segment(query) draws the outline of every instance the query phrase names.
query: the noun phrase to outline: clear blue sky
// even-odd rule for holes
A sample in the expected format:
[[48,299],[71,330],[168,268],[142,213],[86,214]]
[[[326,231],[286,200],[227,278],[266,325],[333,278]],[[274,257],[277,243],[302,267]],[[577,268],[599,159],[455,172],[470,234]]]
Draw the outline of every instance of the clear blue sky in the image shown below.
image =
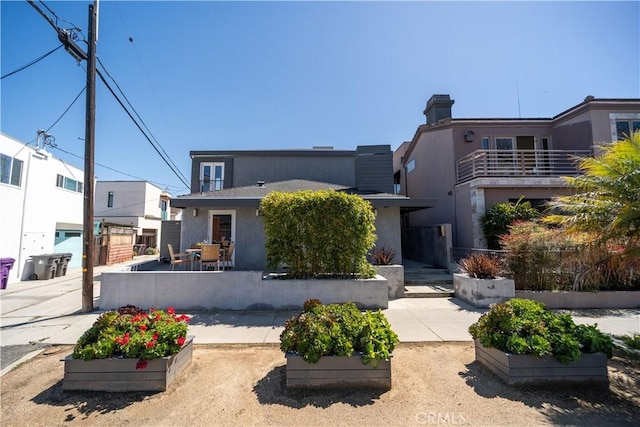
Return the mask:
[[[627,2],[150,2],[100,1],[98,56],[184,176],[190,177],[190,150],[310,148],[315,145],[330,145],[338,149],[353,149],[360,144],[389,144],[394,149],[413,136],[417,126],[425,122],[422,112],[431,94],[450,94],[454,100],[453,117],[550,117],[581,102],[588,95],[604,98],[640,98],[640,2]],[[36,130],[49,128],[85,85],[86,73],[62,48],[31,67],[1,81],[1,130],[25,142],[35,141]],[[96,131],[96,162],[169,188],[173,195],[188,193],[98,79]],[[3,76],[59,45],[54,29],[25,1],[1,1],[1,72]],[[60,149],[83,156],[85,98],[83,94],[59,123],[50,130]],[[68,20],[87,32],[88,1],[44,2],[59,17],[58,26],[69,28]],[[133,179],[96,165],[96,176],[103,181]],[[57,157],[81,167],[82,160],[52,148]]]

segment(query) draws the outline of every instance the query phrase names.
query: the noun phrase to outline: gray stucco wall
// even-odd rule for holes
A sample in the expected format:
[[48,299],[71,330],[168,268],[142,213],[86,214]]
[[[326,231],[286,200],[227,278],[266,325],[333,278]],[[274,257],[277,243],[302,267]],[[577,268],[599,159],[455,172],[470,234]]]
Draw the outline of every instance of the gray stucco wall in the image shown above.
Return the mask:
[[375,225],[377,238],[376,247],[380,248],[384,246],[388,248],[392,248],[396,253],[394,260],[394,263],[401,264],[402,260],[401,233],[400,215],[398,207],[383,207],[377,209],[377,215]]
[[[256,216],[256,208],[235,208],[230,210],[234,211],[236,221],[235,234],[230,239],[236,243],[234,251],[235,255],[235,269],[240,270],[252,270],[263,271],[265,267],[266,254],[264,249],[265,245],[264,229],[261,217]],[[181,238],[182,252],[191,244],[211,239],[209,235],[209,209],[198,209],[198,215],[194,218],[191,208],[187,208],[183,214]]]
[[[236,221],[235,234],[231,239],[236,243],[235,250],[235,270],[245,270],[266,271],[266,259],[264,227],[262,217],[257,216],[255,207],[229,209],[234,212]],[[396,262],[401,263],[402,258],[399,207],[379,207],[377,211],[375,226],[378,239],[376,243],[378,247],[384,246],[392,248],[396,251]],[[209,209],[199,208],[197,216],[193,217],[192,208],[187,208],[184,212],[182,221],[181,242],[181,253],[193,243],[200,242],[206,239],[210,241],[209,230]]]

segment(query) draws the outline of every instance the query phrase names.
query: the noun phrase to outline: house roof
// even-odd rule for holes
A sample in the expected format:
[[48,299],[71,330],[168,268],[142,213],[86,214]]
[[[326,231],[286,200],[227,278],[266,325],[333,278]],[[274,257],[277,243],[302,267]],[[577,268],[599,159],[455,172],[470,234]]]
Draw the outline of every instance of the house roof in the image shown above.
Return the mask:
[[284,192],[294,192],[306,190],[316,191],[329,189],[358,195],[371,202],[374,207],[384,207],[397,206],[406,211],[417,210],[434,207],[435,199],[411,199],[405,196],[386,193],[364,192],[358,191],[354,188],[336,184],[299,179],[291,180],[275,182],[269,182],[259,185],[230,188],[212,192],[179,196],[171,201],[171,207],[186,208],[193,207],[197,208],[216,207],[258,207],[262,198],[273,191]]

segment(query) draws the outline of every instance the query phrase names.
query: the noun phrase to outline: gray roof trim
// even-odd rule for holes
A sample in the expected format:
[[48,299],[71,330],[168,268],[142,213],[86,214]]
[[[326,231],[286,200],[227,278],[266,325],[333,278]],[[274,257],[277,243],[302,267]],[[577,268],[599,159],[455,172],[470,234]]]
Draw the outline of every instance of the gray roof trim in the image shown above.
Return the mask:
[[192,159],[198,157],[223,157],[246,156],[267,156],[290,157],[353,157],[357,154],[355,150],[314,149],[295,149],[293,150],[287,149],[281,150],[241,150],[203,151],[190,151],[190,156]]
[[266,183],[264,187],[254,186],[231,188],[213,192],[200,194],[190,194],[177,197],[171,200],[171,207],[183,208],[226,207],[258,207],[262,198],[272,191],[294,192],[304,190],[313,190],[332,189],[336,191],[342,191],[352,194],[356,194],[369,201],[376,207],[399,206],[397,207],[422,209],[436,206],[436,199],[411,199],[405,196],[385,193],[358,193],[355,189],[335,184],[304,180],[291,180],[271,183]]

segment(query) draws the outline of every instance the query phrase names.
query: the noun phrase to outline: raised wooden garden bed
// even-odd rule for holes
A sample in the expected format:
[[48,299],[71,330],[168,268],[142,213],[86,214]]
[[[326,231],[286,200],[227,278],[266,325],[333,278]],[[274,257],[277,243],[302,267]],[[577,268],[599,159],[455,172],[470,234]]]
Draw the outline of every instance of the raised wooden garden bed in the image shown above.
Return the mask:
[[479,341],[475,339],[475,346],[476,360],[493,372],[509,385],[537,385],[583,383],[608,383],[607,356],[603,353],[582,353],[580,360],[566,364],[560,362],[552,356],[546,356],[539,359],[529,355],[519,355],[507,353],[497,349],[484,347]]
[[377,360],[377,366],[374,367],[375,360],[363,365],[361,356],[322,356],[316,365],[308,363],[301,357],[287,352],[286,381],[287,388],[378,388],[387,390],[391,388],[391,360]]
[[191,362],[193,349],[193,336],[189,336],[178,354],[167,357],[142,361],[135,359],[99,359],[89,360],[73,359],[70,355],[63,359],[65,365],[63,382],[62,386],[63,390],[85,390],[115,392],[142,391],[165,391],[175,379]]

